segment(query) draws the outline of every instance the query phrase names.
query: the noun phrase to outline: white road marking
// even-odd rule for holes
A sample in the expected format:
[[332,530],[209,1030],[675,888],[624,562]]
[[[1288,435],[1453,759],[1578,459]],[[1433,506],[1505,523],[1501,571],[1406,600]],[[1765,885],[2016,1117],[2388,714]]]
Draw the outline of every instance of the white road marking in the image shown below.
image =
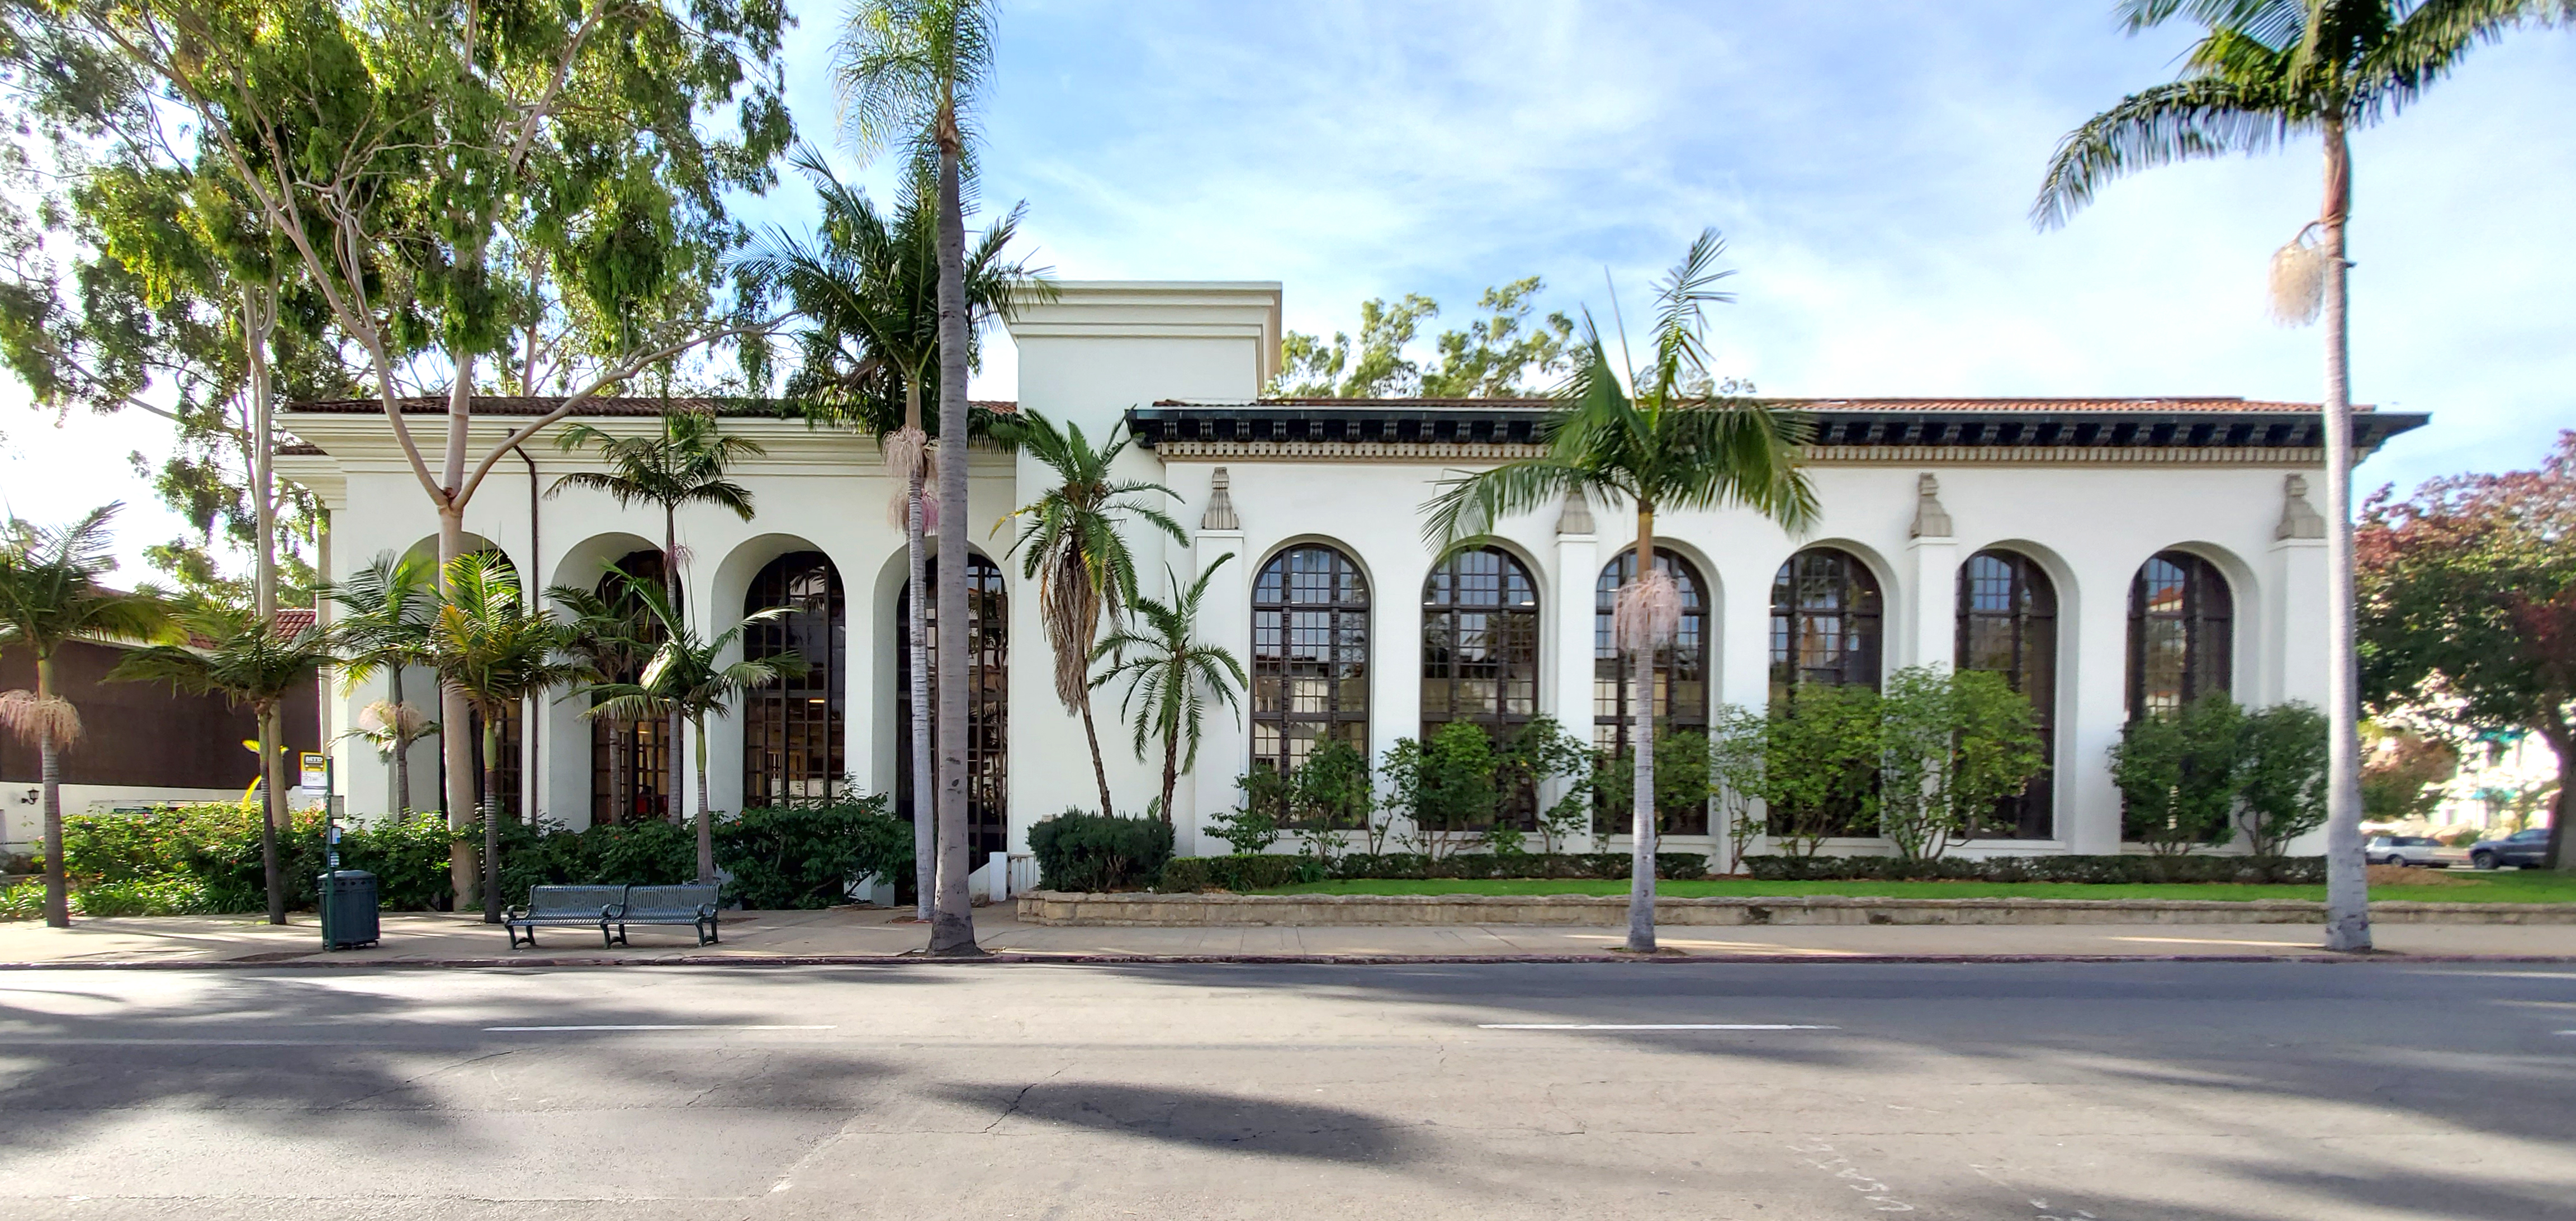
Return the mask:
[[1694,1030],[1759,1031],[1797,1030],[1839,1030],[1838,1026],[1822,1025],[1751,1023],[1707,1023],[1625,1024],[1603,1023],[1577,1024],[1479,1024],[1479,1029],[1516,1030],[1611,1030],[1615,1031]]
[[494,1026],[481,1028],[485,1032],[574,1032],[641,1031],[734,1030],[824,1030],[837,1029],[833,1025],[735,1024],[698,1023],[694,1024],[615,1024]]

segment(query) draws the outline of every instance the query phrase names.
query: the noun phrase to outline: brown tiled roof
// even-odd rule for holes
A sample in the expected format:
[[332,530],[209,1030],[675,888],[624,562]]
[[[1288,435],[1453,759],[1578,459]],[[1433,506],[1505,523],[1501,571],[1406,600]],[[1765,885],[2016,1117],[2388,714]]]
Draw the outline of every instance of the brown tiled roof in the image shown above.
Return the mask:
[[272,452],[274,456],[286,457],[291,456],[321,456],[326,453],[320,447],[307,442],[295,441],[277,445]]
[[[1769,402],[1800,409],[1835,411],[1938,411],[2079,413],[2084,412],[2313,412],[2320,409],[2315,403],[2247,399],[2231,396],[2144,396],[2127,398],[2096,397],[2082,398],[1765,398]],[[1278,397],[1231,405],[1407,408],[1552,409],[1558,404],[1548,398],[1390,398]],[[1153,405],[1160,407],[1220,405],[1210,402],[1162,400]],[[2355,404],[2355,411],[2371,411],[2371,406]]]
[[277,635],[289,637],[313,628],[318,625],[318,611],[309,607],[288,607],[277,610],[272,629]]
[[[795,404],[787,400],[757,398],[661,397],[633,396],[589,399],[571,414],[586,417],[655,417],[667,410],[710,411],[721,417],[757,418],[762,417],[791,418],[797,414]],[[533,417],[552,413],[564,400],[559,397],[476,396],[472,405],[477,415]],[[374,398],[293,403],[286,409],[291,412],[321,414],[370,414],[382,411],[382,403]],[[449,409],[445,396],[420,396],[400,400],[404,415],[440,415]],[[972,400],[969,405],[997,413],[1015,413],[1018,407],[1014,400]]]

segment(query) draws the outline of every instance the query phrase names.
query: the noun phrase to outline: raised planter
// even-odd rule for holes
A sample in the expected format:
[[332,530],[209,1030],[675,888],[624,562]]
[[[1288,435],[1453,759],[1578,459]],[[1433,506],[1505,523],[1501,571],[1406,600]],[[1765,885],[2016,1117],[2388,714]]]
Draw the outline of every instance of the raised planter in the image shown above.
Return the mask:
[[[1624,926],[1628,898],[1618,895],[1268,895],[1123,893],[1105,894],[1034,891],[1016,897],[1018,920],[1048,926],[1392,926],[1497,925]],[[1836,896],[1661,898],[1656,903],[1657,924],[1672,926],[1812,925],[2291,924],[2323,923],[2325,905],[2315,901],[1999,898],[1915,899]],[[2388,901],[2371,904],[2372,919],[2390,923],[2506,924],[2576,924],[2576,905]]]

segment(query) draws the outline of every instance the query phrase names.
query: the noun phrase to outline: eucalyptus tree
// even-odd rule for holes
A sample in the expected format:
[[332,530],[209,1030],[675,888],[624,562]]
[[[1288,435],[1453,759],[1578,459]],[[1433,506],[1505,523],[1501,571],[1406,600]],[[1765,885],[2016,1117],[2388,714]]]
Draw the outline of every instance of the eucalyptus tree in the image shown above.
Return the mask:
[[765,608],[714,636],[702,636],[690,627],[684,614],[651,583],[623,577],[622,588],[659,626],[661,639],[638,678],[630,683],[602,683],[591,689],[597,700],[584,716],[622,719],[673,716],[695,729],[697,862],[699,883],[715,882],[708,770],[707,719],[728,715],[733,704],[751,689],[807,673],[811,665],[794,651],[727,662],[723,658],[738,652],[748,628],[786,616],[788,607]]
[[1104,447],[1092,445],[1077,423],[1060,426],[1033,409],[995,425],[996,434],[1044,464],[1058,481],[996,524],[996,530],[1017,520],[1023,524],[1008,553],[1023,555],[1023,575],[1037,584],[1040,618],[1055,657],[1054,689],[1067,711],[1079,713],[1090,750],[1104,818],[1116,815],[1091,707],[1090,665],[1103,619],[1118,620],[1138,596],[1134,556],[1120,528],[1127,518],[1142,521],[1186,547],[1189,538],[1179,523],[1149,498],[1176,495],[1162,483],[1117,478],[1113,464],[1133,439],[1124,437]]
[[309,689],[316,672],[334,662],[336,649],[329,630],[311,625],[288,633],[274,620],[247,608],[202,605],[175,615],[173,622],[189,643],[153,645],[129,652],[107,676],[112,681],[158,682],[184,694],[219,695],[231,706],[250,708],[256,719],[261,766],[261,851],[269,924],[286,923],[286,882],[282,875],[276,835],[288,822],[281,705],[290,692]]
[[1150,740],[1160,741],[1163,763],[1158,811],[1170,822],[1178,772],[1194,768],[1210,701],[1239,710],[1238,692],[1249,686],[1244,666],[1228,649],[1198,640],[1200,607],[1212,576],[1234,555],[1222,554],[1184,591],[1167,565],[1170,600],[1137,595],[1132,601],[1132,623],[1116,628],[1093,649],[1091,661],[1110,664],[1090,681],[1094,689],[1124,678],[1127,684],[1120,711],[1132,726],[1134,753],[1143,760]]
[[[926,494],[934,463],[922,405],[926,389],[935,394],[939,371],[938,252],[935,199],[913,183],[890,218],[863,191],[842,182],[811,147],[800,147],[790,157],[817,193],[822,218],[808,238],[773,229],[739,265],[759,290],[781,297],[799,321],[793,340],[799,361],[785,388],[789,398],[805,406],[808,421],[865,431],[875,437],[887,472],[902,488],[891,507],[905,529],[909,589],[928,591],[926,535],[936,517],[936,502]],[[983,323],[1012,317],[1020,304],[1053,295],[1045,270],[1006,254],[1024,210],[1017,207],[987,228],[964,258],[963,294],[969,314],[969,368],[977,367]],[[907,647],[910,653],[911,738],[918,912],[927,921],[934,892],[934,819],[926,809],[933,791],[926,594],[908,600]],[[969,411],[970,437],[989,423],[989,413]]]
[[37,748],[46,873],[46,921],[50,927],[68,927],[68,889],[64,869],[60,792],[60,752],[78,739],[84,729],[77,708],[58,690],[53,658],[63,645],[74,640],[155,640],[167,631],[166,602],[149,586],[123,592],[104,585],[102,578],[115,568],[109,525],[120,506],[113,503],[93,510],[65,527],[46,527],[12,517],[0,531],[0,650],[26,649],[33,657],[36,688],[0,692],[0,729],[30,742]]
[[2391,117],[2413,103],[2475,44],[2493,40],[2522,22],[2567,16],[2576,7],[2563,0],[2124,0],[2117,13],[2132,35],[2179,18],[2201,26],[2202,34],[2184,57],[2182,79],[2131,94],[2061,139],[2031,215],[2043,229],[2062,225],[2111,178],[2183,160],[2270,151],[2312,134],[2323,148],[2323,189],[2318,214],[2275,254],[2271,267],[2272,309],[2282,322],[2299,326],[2323,317],[2325,340],[2324,432],[2328,583],[2328,949],[2358,951],[2371,947],[2362,852],[2351,484],[2347,226],[2353,194],[2349,133]]
[[449,689],[461,693],[480,716],[483,766],[478,814],[483,826],[481,889],[486,923],[499,923],[501,913],[499,882],[500,756],[499,728],[511,707],[590,676],[588,668],[571,654],[572,634],[567,624],[542,607],[531,608],[507,559],[495,551],[465,554],[447,565],[444,588],[428,633],[428,661]]
[[[746,523],[754,517],[754,495],[748,488],[727,477],[727,468],[738,460],[765,455],[765,449],[751,439],[725,435],[712,411],[674,410],[663,413],[657,435],[628,437],[615,435],[583,422],[566,426],[558,436],[559,447],[568,453],[594,446],[605,470],[573,472],[559,477],[547,491],[550,498],[571,487],[607,493],[621,508],[642,504],[658,507],[665,521],[662,562],[665,593],[672,606],[682,605],[680,551],[676,536],[676,514],[683,506],[702,505],[729,510]],[[685,759],[677,748],[670,752],[671,794],[683,791]],[[682,722],[675,716],[670,720],[671,741],[681,742]]]
[[405,697],[406,670],[427,661],[429,629],[437,607],[436,582],[425,560],[401,556],[382,552],[346,580],[325,588],[325,595],[343,611],[335,627],[341,651],[340,669],[343,683],[351,689],[383,670],[388,682],[388,699],[369,705],[360,719],[389,753],[394,770],[397,818],[406,818],[411,810],[410,746],[437,726]]
[[1637,577],[1616,591],[1613,641],[1633,658],[1633,857],[1627,948],[1640,953],[1654,949],[1654,858],[1656,835],[1653,700],[1656,656],[1677,630],[1681,606],[1676,585],[1655,563],[1655,518],[1660,511],[1739,507],[1751,509],[1796,534],[1816,520],[1817,498],[1799,460],[1813,430],[1807,422],[1758,399],[1734,394],[1709,371],[1703,308],[1733,299],[1716,288],[1723,243],[1714,230],[1703,230],[1674,270],[1657,286],[1648,365],[1616,367],[1588,314],[1582,324],[1572,374],[1558,395],[1561,406],[1539,426],[1543,455],[1444,480],[1428,505],[1424,535],[1443,551],[1486,531],[1506,515],[1534,511],[1576,491],[1602,504],[1624,499],[1634,508]]
[[[119,57],[192,131],[195,163],[221,173],[314,292],[335,331],[356,352],[403,457],[438,516],[441,578],[464,552],[466,508],[500,459],[591,400],[681,356],[768,325],[725,307],[720,260],[743,236],[727,212],[727,197],[772,186],[774,161],[794,136],[783,100],[780,35],[789,17],[772,0],[706,0],[683,9],[644,0],[597,0],[495,11],[473,0],[226,2],[219,0],[35,0],[52,28],[76,32],[86,54]],[[531,315],[556,317],[583,358],[556,362],[563,396],[478,450],[472,427],[484,361],[506,351]],[[424,447],[406,418],[408,387],[444,387],[443,439]],[[464,792],[474,782],[467,754],[452,739],[445,754],[449,789]],[[442,720],[464,721],[465,696],[444,691]]]
[[[871,154],[893,143],[905,147],[915,180],[935,181],[937,213],[938,394],[940,436],[964,437],[968,426],[967,385],[971,339],[964,275],[965,199],[973,180],[976,102],[992,78],[996,15],[990,0],[858,0],[837,46],[834,73],[846,119],[845,134],[855,149]],[[929,952],[935,955],[978,955],[967,888],[967,684],[950,681],[938,691],[938,869]],[[969,549],[956,545],[939,549],[936,597],[942,607],[966,606]],[[968,615],[941,614],[936,644],[939,670],[955,676],[966,673]],[[961,454],[938,469],[940,502],[962,508],[967,501],[967,465]]]

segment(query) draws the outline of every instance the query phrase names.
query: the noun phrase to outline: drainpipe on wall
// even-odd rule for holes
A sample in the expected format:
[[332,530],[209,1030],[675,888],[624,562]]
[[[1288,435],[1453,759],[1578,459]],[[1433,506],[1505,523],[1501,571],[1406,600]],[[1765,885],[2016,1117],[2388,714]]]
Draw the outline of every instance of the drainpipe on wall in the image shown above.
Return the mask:
[[[544,787],[539,761],[540,721],[545,704],[541,696],[524,701],[522,736],[523,766],[523,820],[533,827],[540,813],[539,806]],[[539,610],[542,558],[539,508],[541,501],[538,468],[522,446],[512,446],[527,468],[530,512],[530,573],[521,578],[531,613]]]

